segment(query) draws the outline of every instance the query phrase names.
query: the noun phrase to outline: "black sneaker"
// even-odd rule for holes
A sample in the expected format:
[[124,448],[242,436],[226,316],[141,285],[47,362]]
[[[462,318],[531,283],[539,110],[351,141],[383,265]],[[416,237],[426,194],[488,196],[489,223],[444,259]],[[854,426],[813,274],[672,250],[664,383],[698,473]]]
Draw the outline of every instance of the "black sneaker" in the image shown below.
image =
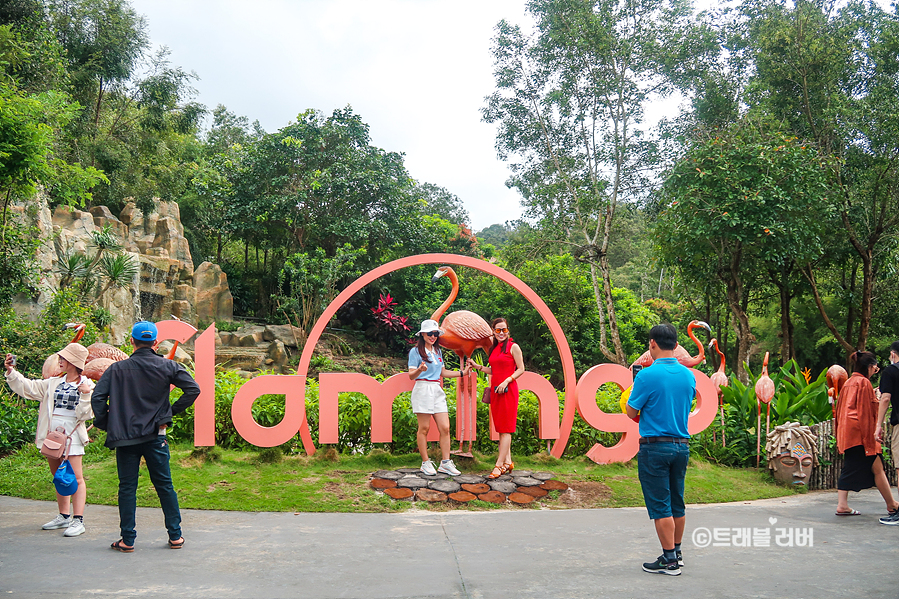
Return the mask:
[[899,510],[895,510],[897,511],[891,512],[888,516],[879,518],[880,524],[899,526]]
[[643,571],[651,573],[656,573],[676,576],[681,574],[680,567],[677,561],[667,562],[664,557],[664,555],[658,557],[656,561],[643,564]]
[[684,563],[681,549],[676,551],[676,556],[677,562],[679,567],[683,568],[684,567]]

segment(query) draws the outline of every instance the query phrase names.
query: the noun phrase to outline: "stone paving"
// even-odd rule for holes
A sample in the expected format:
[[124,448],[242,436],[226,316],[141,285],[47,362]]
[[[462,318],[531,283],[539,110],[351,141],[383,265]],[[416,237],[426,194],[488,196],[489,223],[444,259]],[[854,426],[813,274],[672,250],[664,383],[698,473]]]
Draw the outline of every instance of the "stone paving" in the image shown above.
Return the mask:
[[396,470],[379,470],[371,475],[370,486],[375,490],[386,494],[395,500],[419,500],[433,503],[442,502],[466,503],[476,499],[502,505],[507,501],[520,505],[526,505],[545,497],[551,492],[565,492],[569,485],[555,479],[555,473],[545,471],[513,470],[511,474],[504,474],[493,480],[481,475],[467,474],[452,476],[442,473],[428,475],[415,468],[401,468]]

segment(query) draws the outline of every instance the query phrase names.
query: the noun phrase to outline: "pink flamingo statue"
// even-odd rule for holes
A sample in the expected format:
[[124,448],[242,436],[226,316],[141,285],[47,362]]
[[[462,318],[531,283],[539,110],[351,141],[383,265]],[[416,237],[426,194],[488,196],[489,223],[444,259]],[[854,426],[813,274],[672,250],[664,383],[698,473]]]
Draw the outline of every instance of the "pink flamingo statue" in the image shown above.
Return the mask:
[[[709,344],[710,350],[713,346],[719,357],[719,366],[716,372],[711,375],[710,379],[716,389],[718,394],[720,415],[722,430],[722,446],[726,448],[725,432],[724,428],[725,424],[725,419],[723,403],[723,395],[722,388],[729,386],[729,380],[725,372],[725,355],[720,350],[717,339],[713,338]],[[713,435],[713,441],[715,440]]]
[[758,409],[757,428],[757,468],[759,467],[760,461],[760,441],[761,437],[760,430],[760,421],[761,403],[765,403],[767,407],[766,414],[766,439],[770,423],[770,402],[774,395],[775,391],[775,386],[773,381],[768,374],[768,370],[769,352],[766,352],[764,360],[762,373],[755,385],[755,392],[757,400]]
[[[690,356],[689,352],[682,346],[678,344],[675,349],[675,357],[681,364],[690,368],[697,366],[705,361],[705,348],[699,341],[693,333],[693,329],[699,327],[707,330],[711,335],[711,329],[709,325],[703,321],[692,320],[687,327],[687,333],[690,339],[697,345],[698,353],[696,356]],[[645,367],[652,366],[653,360],[648,350],[638,358],[634,363]]]
[[[477,314],[466,310],[458,310],[446,315],[440,326],[445,332],[440,338],[440,344],[458,355],[460,359],[460,367],[464,367],[466,361],[478,347],[489,354],[493,341],[493,332],[487,322]],[[457,387],[457,419],[461,424],[460,444],[458,450],[453,450],[453,454],[465,457],[473,457],[471,450],[474,437],[474,424],[476,420],[476,384],[470,375],[459,380]],[[459,291],[459,282],[456,274],[450,266],[440,266],[432,277],[432,282],[444,276],[448,276],[452,284],[452,290],[446,301],[432,314],[431,319],[440,322],[440,318],[455,300]],[[469,441],[468,452],[463,452],[462,447],[466,436]]]

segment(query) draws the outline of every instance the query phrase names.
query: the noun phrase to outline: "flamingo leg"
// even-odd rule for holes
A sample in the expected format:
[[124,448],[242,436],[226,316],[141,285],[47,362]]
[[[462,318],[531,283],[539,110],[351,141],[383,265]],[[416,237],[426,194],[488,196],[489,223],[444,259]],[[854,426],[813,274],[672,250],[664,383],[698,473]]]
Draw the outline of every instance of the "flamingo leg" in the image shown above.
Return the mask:
[[757,402],[758,407],[757,426],[757,463],[756,467],[758,468],[760,465],[760,421],[761,405]]
[[725,434],[725,418],[723,401],[720,406],[720,414],[722,430],[722,447],[726,447]]
[[462,383],[462,379],[457,379],[456,391],[457,421],[457,431],[459,439],[459,448],[450,452],[454,454],[461,454],[463,451],[463,445],[465,434],[465,421],[464,417],[465,409],[465,403],[463,398]]

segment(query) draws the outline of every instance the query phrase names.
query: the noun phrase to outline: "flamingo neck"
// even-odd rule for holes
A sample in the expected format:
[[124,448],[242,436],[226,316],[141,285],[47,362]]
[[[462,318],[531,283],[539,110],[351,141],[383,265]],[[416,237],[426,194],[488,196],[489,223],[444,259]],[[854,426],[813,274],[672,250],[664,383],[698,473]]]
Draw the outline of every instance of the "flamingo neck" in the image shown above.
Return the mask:
[[715,350],[718,355],[720,360],[719,369],[720,372],[724,372],[725,368],[725,355],[721,351],[718,344],[717,339],[713,339],[713,343],[715,348]]
[[698,353],[696,357],[701,359],[705,359],[705,350],[704,346],[700,342],[693,333],[693,326],[689,325],[687,330],[688,336],[698,347]]
[[432,314],[431,319],[440,322],[441,317],[455,300],[458,294],[459,288],[459,284],[458,279],[455,273],[452,269],[449,269],[446,276],[450,278],[452,285],[452,289],[450,294],[446,301]]

